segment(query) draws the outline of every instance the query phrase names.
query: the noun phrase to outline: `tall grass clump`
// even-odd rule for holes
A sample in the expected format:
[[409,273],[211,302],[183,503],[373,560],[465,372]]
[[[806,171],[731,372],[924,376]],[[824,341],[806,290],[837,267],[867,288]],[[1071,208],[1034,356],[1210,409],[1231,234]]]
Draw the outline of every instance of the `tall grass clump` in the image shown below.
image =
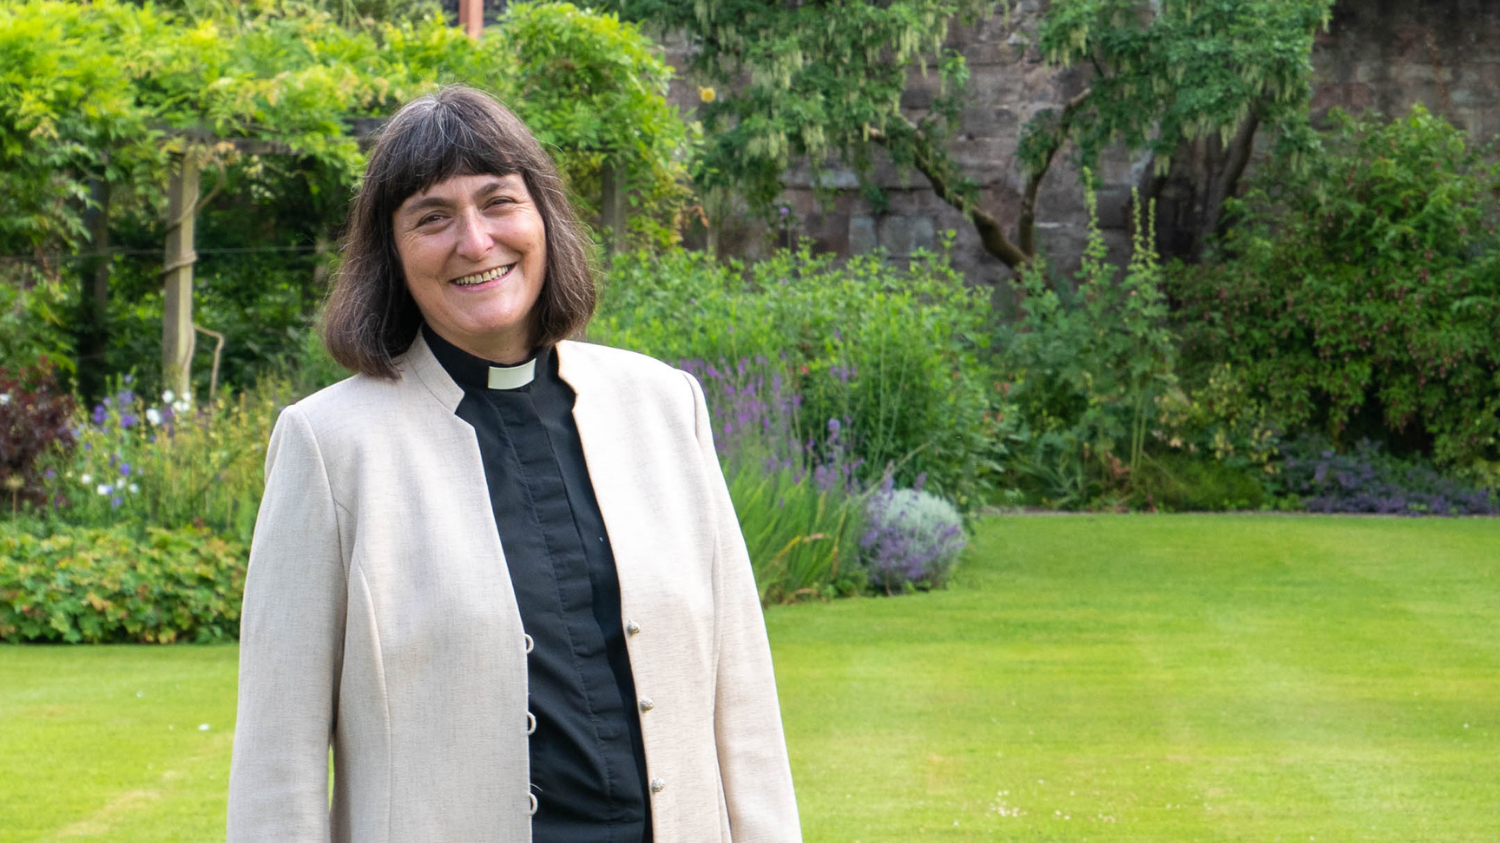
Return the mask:
[[856,476],[858,462],[849,456],[838,419],[828,421],[824,438],[803,442],[797,435],[801,398],[790,391],[788,379],[763,356],[722,367],[699,360],[682,361],[682,367],[700,379],[715,427],[715,444],[753,566],[762,602],[772,604],[853,593],[863,589],[863,577],[857,559],[861,501]]

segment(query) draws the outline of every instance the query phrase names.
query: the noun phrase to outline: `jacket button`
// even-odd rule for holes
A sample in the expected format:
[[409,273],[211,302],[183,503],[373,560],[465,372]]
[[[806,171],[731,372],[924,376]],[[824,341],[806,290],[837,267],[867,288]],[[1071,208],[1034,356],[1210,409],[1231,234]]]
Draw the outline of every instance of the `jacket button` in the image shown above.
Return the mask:
[[533,734],[536,730],[537,726],[537,720],[535,716],[531,711],[526,712],[527,724],[526,734],[529,735]]
[[524,645],[525,649],[524,651],[528,654],[532,652],[534,648],[534,639],[528,634],[523,634]]
[[539,805],[537,798],[534,794],[528,793],[529,802],[528,811],[528,815],[535,815],[538,809]]
[[665,781],[659,778],[651,779],[650,786],[650,791],[653,793],[658,793],[665,789]]
[[629,635],[633,636],[639,633],[641,629],[637,623],[632,620],[626,623],[625,630]]
[[648,711],[654,708],[654,702],[648,698],[642,698],[639,702],[639,707],[642,712]]

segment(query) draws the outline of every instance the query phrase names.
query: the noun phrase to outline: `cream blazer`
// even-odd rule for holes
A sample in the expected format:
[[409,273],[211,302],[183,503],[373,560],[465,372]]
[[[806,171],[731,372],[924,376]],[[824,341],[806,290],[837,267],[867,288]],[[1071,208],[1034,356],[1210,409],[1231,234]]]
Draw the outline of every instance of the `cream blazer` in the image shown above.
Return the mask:
[[[475,432],[453,413],[464,394],[419,338],[401,359],[396,383],[357,375],[283,410],[268,448],[266,489],[252,543],[241,628],[238,712],[229,789],[229,843],[529,843],[530,819],[526,643],[491,506]],[[716,457],[701,387],[691,376],[642,355],[566,341],[557,348],[561,376],[577,393],[574,417],[617,565],[629,656],[638,695],[653,702],[640,716],[657,843],[792,843],[801,837],[766,635],[748,556]],[[335,770],[330,808],[328,757],[331,744]]]

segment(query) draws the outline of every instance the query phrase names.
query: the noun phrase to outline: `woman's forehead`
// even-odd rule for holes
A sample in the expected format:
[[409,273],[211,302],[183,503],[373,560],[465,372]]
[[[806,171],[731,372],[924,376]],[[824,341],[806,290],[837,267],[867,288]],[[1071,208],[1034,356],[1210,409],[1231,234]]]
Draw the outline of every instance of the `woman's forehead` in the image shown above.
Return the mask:
[[501,190],[526,190],[525,179],[518,173],[500,174],[466,174],[450,176],[419,189],[402,202],[400,208],[405,209],[418,205],[428,204],[430,200],[456,200],[466,198],[480,198]]

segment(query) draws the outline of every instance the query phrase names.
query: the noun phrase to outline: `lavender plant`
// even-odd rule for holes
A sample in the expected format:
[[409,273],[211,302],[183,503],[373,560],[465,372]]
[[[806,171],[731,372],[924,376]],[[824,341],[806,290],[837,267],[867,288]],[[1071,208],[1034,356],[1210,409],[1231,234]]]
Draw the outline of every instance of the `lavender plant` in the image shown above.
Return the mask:
[[900,593],[911,588],[924,589],[940,588],[946,584],[966,542],[960,514],[952,504],[920,488],[896,489],[888,479],[877,492],[869,497],[864,508],[867,526],[859,544],[870,584],[890,594]]
[[1284,496],[1295,496],[1307,511],[1325,513],[1370,513],[1400,515],[1500,515],[1500,502],[1492,491],[1466,485],[1422,463],[1403,461],[1383,451],[1378,444],[1365,439],[1349,452],[1340,454],[1328,443],[1320,438],[1306,437],[1286,446],[1286,458],[1281,466],[1275,489]]

